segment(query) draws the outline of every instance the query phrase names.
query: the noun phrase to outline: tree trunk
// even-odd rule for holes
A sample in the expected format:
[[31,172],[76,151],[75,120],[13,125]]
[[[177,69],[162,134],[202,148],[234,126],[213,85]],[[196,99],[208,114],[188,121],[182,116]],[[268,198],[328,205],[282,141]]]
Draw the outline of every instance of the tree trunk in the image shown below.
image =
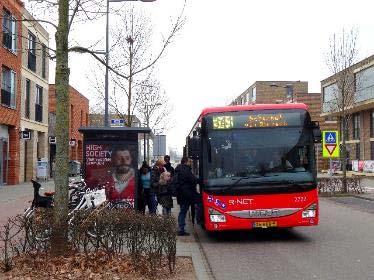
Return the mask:
[[340,153],[341,157],[341,163],[343,176],[342,181],[342,191],[343,193],[347,193],[348,192],[347,185],[347,176],[346,161],[347,157],[346,152],[346,146],[345,131],[348,129],[347,124],[347,117],[343,107],[342,114],[343,114],[342,121],[342,128],[341,135],[342,145]]
[[64,254],[67,250],[68,240],[67,234],[68,230],[68,176],[69,144],[69,110],[70,108],[68,87],[69,89],[68,45],[68,40],[69,4],[69,0],[59,0],[59,14],[58,29],[56,33],[56,73],[55,77],[56,93],[56,144],[57,148],[56,157],[55,195],[54,198],[54,221],[52,231],[52,254],[56,256]]

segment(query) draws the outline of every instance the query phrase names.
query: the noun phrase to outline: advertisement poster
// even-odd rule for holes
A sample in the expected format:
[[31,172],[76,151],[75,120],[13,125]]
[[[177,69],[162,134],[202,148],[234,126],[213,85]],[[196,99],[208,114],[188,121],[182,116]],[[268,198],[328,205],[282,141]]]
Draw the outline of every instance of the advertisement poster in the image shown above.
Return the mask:
[[363,171],[364,165],[364,161],[360,160],[358,162],[358,171],[361,172]]
[[136,195],[137,145],[138,144],[119,142],[102,144],[86,142],[84,151],[85,159],[85,178],[88,188],[104,187],[106,191],[107,200],[125,200],[134,207]]
[[363,170],[364,172],[368,172],[373,173],[374,171],[374,161],[370,160],[366,161],[364,161],[364,165]]
[[359,170],[359,164],[358,160],[352,160],[352,171],[358,172]]

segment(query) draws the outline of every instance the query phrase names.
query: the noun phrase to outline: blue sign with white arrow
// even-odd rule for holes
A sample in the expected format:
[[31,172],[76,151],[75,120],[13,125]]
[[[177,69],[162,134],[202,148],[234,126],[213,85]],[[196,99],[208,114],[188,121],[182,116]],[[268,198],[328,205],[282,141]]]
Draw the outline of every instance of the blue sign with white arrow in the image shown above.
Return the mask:
[[337,139],[336,132],[334,131],[329,131],[325,133],[325,143],[328,144],[337,144]]

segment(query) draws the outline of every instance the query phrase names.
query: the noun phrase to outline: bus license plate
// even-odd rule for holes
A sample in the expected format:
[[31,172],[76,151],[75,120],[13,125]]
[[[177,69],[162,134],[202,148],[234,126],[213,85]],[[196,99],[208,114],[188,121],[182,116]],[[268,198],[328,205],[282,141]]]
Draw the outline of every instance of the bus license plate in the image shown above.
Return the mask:
[[253,228],[266,228],[277,227],[277,221],[262,221],[260,222],[254,222],[253,224]]

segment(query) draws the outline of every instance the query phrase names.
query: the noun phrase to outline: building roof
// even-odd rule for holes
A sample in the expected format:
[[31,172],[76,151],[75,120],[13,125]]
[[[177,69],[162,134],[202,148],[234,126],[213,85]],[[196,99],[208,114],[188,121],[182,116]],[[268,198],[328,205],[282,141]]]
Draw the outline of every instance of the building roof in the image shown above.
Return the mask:
[[[69,85],[69,94],[71,93],[71,89],[74,93],[76,93],[88,101],[90,100],[80,92],[73,87],[74,86]],[[55,95],[56,88],[56,85],[54,84],[49,84],[50,91],[53,91]]]
[[345,70],[353,70],[362,67],[367,68],[364,66],[369,65],[366,67],[368,67],[372,66],[367,64],[370,64],[374,59],[374,55],[370,55],[372,56],[367,57],[345,69],[343,69],[343,70],[331,75],[328,77],[322,80],[321,83],[322,86],[328,83],[333,82],[338,74]]

